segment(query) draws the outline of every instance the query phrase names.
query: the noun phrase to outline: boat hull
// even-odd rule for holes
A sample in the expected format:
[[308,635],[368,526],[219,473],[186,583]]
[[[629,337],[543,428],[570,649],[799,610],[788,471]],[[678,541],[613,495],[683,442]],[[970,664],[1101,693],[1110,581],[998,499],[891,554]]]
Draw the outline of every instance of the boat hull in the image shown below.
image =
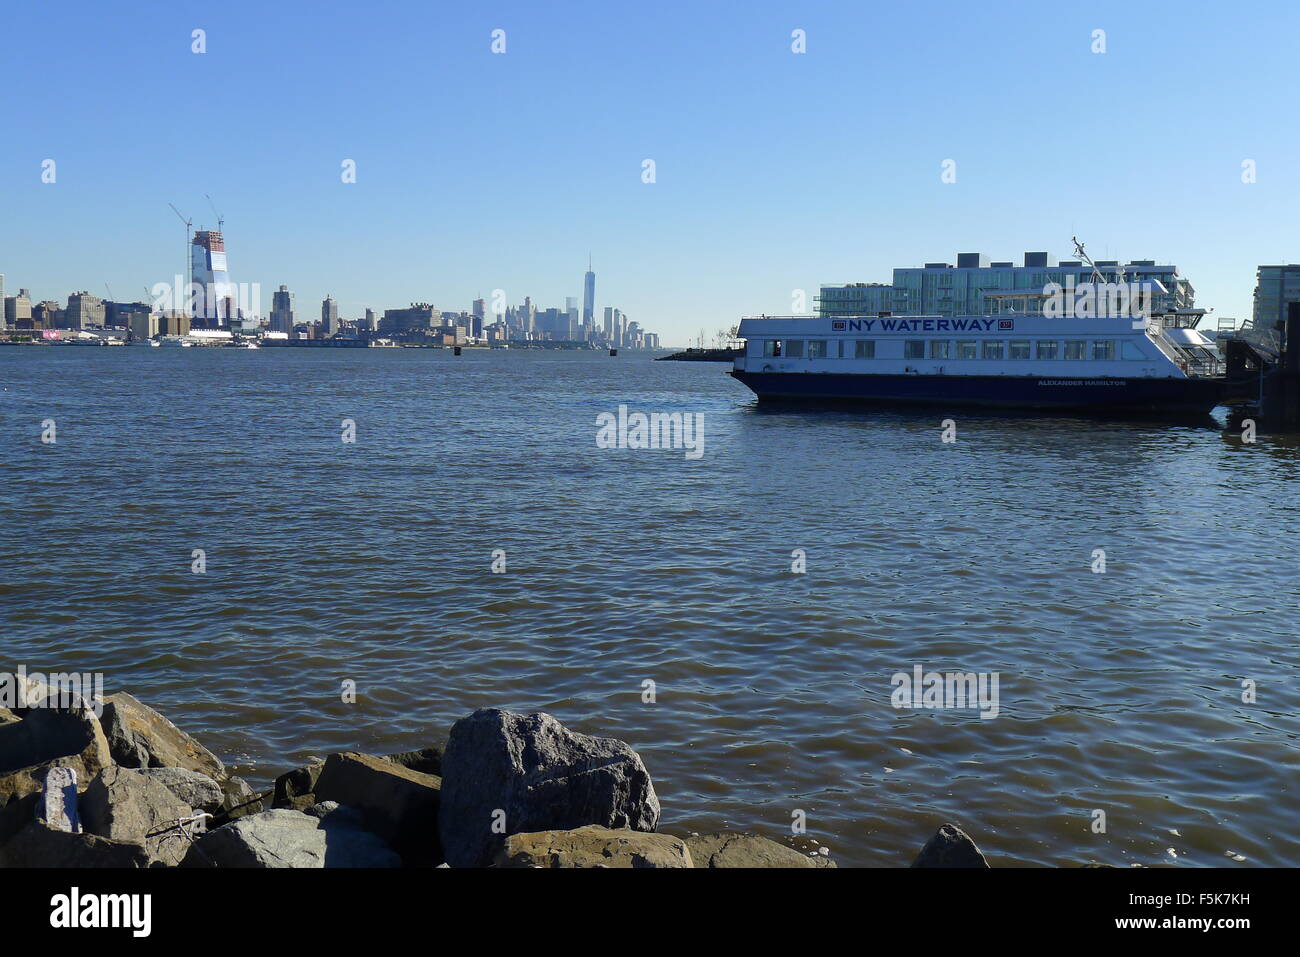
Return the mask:
[[729,373],[753,391],[761,400],[804,400],[885,405],[904,404],[1034,410],[1064,410],[1093,412],[1205,414],[1219,404],[1225,388],[1222,378],[1049,378],[1038,376],[934,376],[895,374],[856,374],[734,371]]

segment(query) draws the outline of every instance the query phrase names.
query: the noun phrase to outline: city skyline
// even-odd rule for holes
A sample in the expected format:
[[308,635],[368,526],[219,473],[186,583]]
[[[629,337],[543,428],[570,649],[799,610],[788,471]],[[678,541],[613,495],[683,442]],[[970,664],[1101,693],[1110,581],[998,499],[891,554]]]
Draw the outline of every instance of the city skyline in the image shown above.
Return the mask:
[[[397,24],[312,17],[308,6],[260,7],[251,4],[114,12],[76,1],[53,11],[16,7],[5,12],[10,68],[42,79],[4,104],[7,147],[0,156],[7,216],[0,238],[0,271],[44,297],[107,285],[118,292],[169,280],[181,265],[171,204],[210,229],[207,193],[221,206],[233,276],[272,291],[285,281],[307,302],[334,294],[345,314],[379,303],[471,302],[497,288],[555,303],[580,293],[572,267],[594,248],[610,297],[677,345],[750,314],[787,312],[800,289],[810,302],[822,284],[887,281],[894,267],[920,266],[946,251],[983,250],[999,260],[1036,248],[1069,259],[1069,236],[1083,236],[1096,257],[1176,262],[1196,284],[1198,304],[1227,316],[1249,316],[1257,264],[1300,261],[1287,225],[1299,213],[1300,133],[1241,106],[1291,89],[1286,44],[1295,10],[1267,3],[1274,25],[1225,11],[1188,24],[1165,8],[1103,3],[1053,19],[947,10],[944,30],[922,30],[929,69],[917,69],[916,39],[883,44],[862,58],[862,36],[916,37],[920,13],[831,3],[810,12],[758,3],[741,23],[723,11],[672,6],[652,24],[617,9],[541,10],[509,3],[490,11],[403,9]],[[182,118],[194,88],[220,89],[230,149],[189,149]],[[1176,108],[1185,137],[1171,150],[1167,125],[1124,119],[1124,104],[1149,117],[1148,103]],[[1220,69],[1188,72],[1179,50],[1204,44],[1211,35]],[[597,135],[585,141],[550,118],[579,106]],[[334,78],[340,57],[365,55],[366,69]],[[43,70],[45,49],[64,50],[60,71]],[[574,48],[588,51],[580,64],[556,55]],[[194,30],[205,30],[205,52],[192,52]],[[504,30],[504,52],[494,54],[492,32]],[[992,56],[1011,45],[1024,56]]]

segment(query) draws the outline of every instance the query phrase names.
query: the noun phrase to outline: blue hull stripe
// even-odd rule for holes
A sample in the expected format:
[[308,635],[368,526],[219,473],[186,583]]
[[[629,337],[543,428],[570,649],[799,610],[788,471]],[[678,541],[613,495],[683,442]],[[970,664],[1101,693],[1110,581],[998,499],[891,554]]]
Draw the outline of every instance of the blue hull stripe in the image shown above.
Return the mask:
[[729,373],[763,399],[810,399],[847,400],[883,404],[926,404],[1034,409],[1075,409],[1153,412],[1170,411],[1207,413],[1218,404],[1224,391],[1221,379],[1142,378],[1053,378],[1033,376],[933,376],[886,374],[768,373],[736,370]]

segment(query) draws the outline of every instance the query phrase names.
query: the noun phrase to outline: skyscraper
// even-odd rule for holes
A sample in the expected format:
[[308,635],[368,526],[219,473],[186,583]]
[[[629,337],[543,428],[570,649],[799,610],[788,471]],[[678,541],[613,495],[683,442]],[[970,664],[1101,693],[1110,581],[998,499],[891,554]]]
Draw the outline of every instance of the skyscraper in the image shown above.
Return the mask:
[[594,320],[595,298],[595,274],[591,269],[589,257],[589,268],[584,277],[584,294],[583,301],[582,322],[587,328],[587,335],[591,336]]
[[321,323],[323,336],[328,337],[337,334],[340,330],[339,318],[337,301],[327,295],[321,306]]
[[192,280],[203,298],[194,303],[193,316],[199,320],[195,325],[214,327],[223,326],[236,315],[231,283],[229,279],[223,235],[220,231],[199,230],[194,235],[191,247],[191,260]]
[[4,275],[0,273],[0,329],[4,329],[8,328],[8,324],[4,314],[5,310],[4,303],[5,303],[4,288]]
[[294,298],[293,294],[283,283],[273,295],[272,310],[270,320],[270,330],[292,335],[294,322]]

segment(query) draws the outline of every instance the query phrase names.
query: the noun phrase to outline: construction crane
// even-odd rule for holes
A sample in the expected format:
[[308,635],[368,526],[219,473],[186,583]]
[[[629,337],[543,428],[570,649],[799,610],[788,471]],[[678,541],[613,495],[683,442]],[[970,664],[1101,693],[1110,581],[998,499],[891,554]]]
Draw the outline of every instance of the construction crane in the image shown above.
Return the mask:
[[174,300],[179,303],[188,300],[193,280],[191,273],[192,265],[190,249],[191,241],[192,220],[183,215],[174,205],[169,203],[169,205],[186,227],[186,280],[187,284],[183,294],[178,290]]
[[221,214],[217,209],[212,199],[209,194],[205,194],[205,197],[208,201],[210,206],[217,217],[218,225],[218,231],[222,231],[224,226],[224,219]]

